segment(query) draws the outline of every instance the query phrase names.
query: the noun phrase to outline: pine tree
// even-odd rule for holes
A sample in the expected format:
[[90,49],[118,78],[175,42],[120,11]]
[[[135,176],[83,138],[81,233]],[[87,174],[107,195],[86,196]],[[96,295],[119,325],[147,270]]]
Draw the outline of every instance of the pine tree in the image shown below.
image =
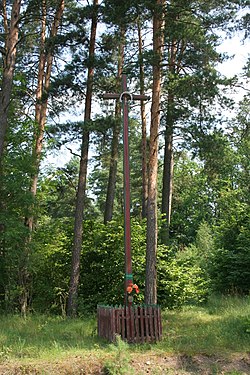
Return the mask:
[[162,122],[165,126],[165,141],[162,188],[162,201],[161,210],[163,219],[161,229],[161,242],[169,244],[169,233],[171,216],[173,187],[173,165],[174,159],[173,142],[176,135],[186,138],[187,133],[194,135],[200,129],[203,133],[214,121],[212,108],[215,100],[223,102],[223,96],[219,89],[219,85],[226,85],[230,83],[216,72],[215,64],[222,61],[223,57],[215,51],[218,43],[218,37],[215,33],[215,29],[224,25],[232,16],[235,9],[235,4],[230,5],[223,19],[221,15],[221,4],[206,4],[202,2],[184,3],[177,0],[173,0],[168,5],[166,15],[166,29],[165,33],[166,57],[164,87],[167,93],[163,110]]
[[91,107],[93,88],[94,67],[93,65],[95,49],[96,33],[98,18],[98,0],[93,0],[93,10],[91,28],[89,50],[89,63],[87,81],[84,118],[84,127],[82,137],[81,154],[78,184],[75,215],[74,232],[74,240],[72,252],[71,271],[68,302],[67,307],[67,316],[72,316],[76,315],[77,309],[77,300],[80,270],[80,258],[82,245],[83,229],[84,200],[86,188],[88,158],[89,146],[89,131],[87,128],[87,123],[91,118]]
[[10,104],[12,89],[16,60],[18,37],[19,39],[19,27],[21,4],[21,0],[14,0],[12,5],[11,12],[11,16],[9,21],[8,18],[8,14],[6,0],[3,0],[1,8],[3,19],[3,25],[4,33],[6,37],[4,45],[2,52],[2,60],[3,68],[1,88],[0,95],[0,161],[3,154],[7,128],[8,126],[8,112]]
[[151,117],[150,134],[149,153],[148,196],[147,229],[146,271],[145,296],[145,303],[150,304],[155,304],[157,301],[157,281],[156,264],[157,242],[158,231],[157,224],[157,180],[158,158],[158,141],[160,118],[160,106],[161,84],[161,65],[163,53],[163,40],[164,14],[165,0],[156,0],[154,4],[153,15],[153,50],[154,54],[153,73],[153,83],[152,96]]

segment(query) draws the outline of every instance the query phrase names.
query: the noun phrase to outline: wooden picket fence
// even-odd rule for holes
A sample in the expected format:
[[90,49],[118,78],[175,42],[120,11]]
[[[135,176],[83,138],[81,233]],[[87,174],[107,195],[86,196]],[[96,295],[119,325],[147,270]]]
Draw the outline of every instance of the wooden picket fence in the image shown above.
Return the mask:
[[98,321],[98,336],[106,339],[113,343],[117,334],[124,340],[130,343],[138,343],[153,342],[161,340],[162,336],[162,328],[160,307],[156,305],[128,306],[106,306],[98,305],[97,309]]

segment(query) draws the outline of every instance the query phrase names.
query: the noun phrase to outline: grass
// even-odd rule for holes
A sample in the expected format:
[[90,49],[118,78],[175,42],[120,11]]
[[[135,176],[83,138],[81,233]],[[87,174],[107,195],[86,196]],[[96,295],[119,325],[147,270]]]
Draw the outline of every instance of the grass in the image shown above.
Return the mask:
[[206,306],[202,307],[193,306],[187,307],[178,312],[174,311],[165,311],[163,314],[164,330],[165,334],[162,342],[158,344],[158,347],[173,352],[181,352],[192,355],[198,353],[203,353],[209,355],[220,353],[250,352],[250,335],[248,332],[248,320],[250,316],[250,298],[228,297],[215,297],[210,299]]
[[40,315],[30,315],[26,319],[16,316],[2,316],[0,324],[0,360],[12,358],[40,358],[57,357],[71,351],[77,351],[79,350],[87,352],[93,349],[96,345],[99,347],[100,341],[96,336],[96,321],[94,317],[90,317],[83,319],[64,319],[60,317]]
[[[96,332],[96,318],[92,316],[82,319],[65,319],[60,317],[40,315],[31,315],[24,319],[19,316],[0,316],[0,365],[18,364],[20,372],[12,372],[16,374],[22,373],[55,374],[51,370],[40,372],[29,372],[29,367],[34,368],[38,362],[51,363],[62,363],[63,368],[70,365],[69,360],[76,361],[85,359],[88,363],[90,369],[97,363],[102,366],[114,370],[106,370],[106,374],[127,374],[121,370],[130,365],[127,363],[135,358],[144,362],[144,367],[148,366],[145,358],[156,357],[160,360],[164,356],[178,356],[178,365],[181,370],[178,374],[196,373],[192,357],[199,355],[209,358],[213,356],[227,358],[231,357],[238,353],[248,356],[250,351],[250,333],[248,333],[250,312],[250,298],[224,297],[210,299],[207,305],[202,307],[190,306],[178,311],[163,311],[162,315],[163,327],[163,340],[155,344],[135,345],[125,346],[120,342],[117,347],[98,338]],[[86,372],[74,370],[57,370],[62,374],[91,374],[90,370]],[[245,374],[238,369],[233,368],[222,374]],[[218,365],[211,364],[211,374],[219,374]],[[163,372],[159,369],[152,373],[171,373],[171,367],[167,372]],[[193,368],[192,372],[188,372],[189,368]],[[0,374],[9,372],[2,372],[0,367]],[[120,356],[125,352],[125,356]]]

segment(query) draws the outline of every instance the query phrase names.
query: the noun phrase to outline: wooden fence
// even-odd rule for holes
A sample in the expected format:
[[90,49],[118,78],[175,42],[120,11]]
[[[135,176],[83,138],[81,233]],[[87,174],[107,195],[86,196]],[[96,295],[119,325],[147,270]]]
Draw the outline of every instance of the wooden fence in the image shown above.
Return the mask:
[[111,342],[115,341],[116,335],[120,335],[122,339],[130,343],[137,343],[154,342],[160,340],[162,336],[162,328],[160,307],[156,305],[149,306],[145,305],[139,306],[121,306],[117,307],[111,306],[103,306],[99,305],[97,308],[98,320],[98,335],[109,340]]

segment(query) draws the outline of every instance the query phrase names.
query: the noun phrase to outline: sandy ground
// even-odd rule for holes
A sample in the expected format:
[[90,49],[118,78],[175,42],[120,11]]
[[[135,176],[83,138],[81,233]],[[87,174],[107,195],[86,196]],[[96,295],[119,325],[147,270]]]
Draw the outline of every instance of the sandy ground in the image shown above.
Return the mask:
[[[196,355],[192,356],[182,355],[156,355],[151,353],[149,354],[136,354],[136,358],[131,359],[130,364],[130,369],[125,372],[116,372],[117,375],[121,374],[125,375],[143,375],[147,374],[156,375],[166,374],[173,375],[186,375],[190,374],[211,375],[227,374],[228,375],[250,375],[250,353],[233,355],[227,358],[223,356],[218,356]],[[28,362],[24,365],[17,362],[7,361],[0,363],[0,375],[29,375],[33,374],[54,375],[108,375],[111,373],[105,367],[105,361],[108,359],[96,358],[91,356],[85,357],[78,356],[74,357],[69,357],[63,360],[51,362],[41,361]]]

